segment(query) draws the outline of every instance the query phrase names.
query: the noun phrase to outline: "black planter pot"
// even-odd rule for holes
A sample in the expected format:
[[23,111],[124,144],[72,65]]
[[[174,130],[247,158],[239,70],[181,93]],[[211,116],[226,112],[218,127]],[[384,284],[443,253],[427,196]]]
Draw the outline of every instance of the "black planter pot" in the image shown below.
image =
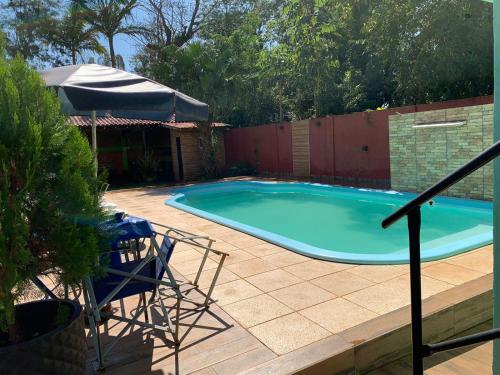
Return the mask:
[[87,350],[82,309],[80,305],[75,302],[67,300],[43,300],[17,305],[15,309],[15,314],[21,333],[28,340],[11,345],[0,346],[0,373],[7,375],[30,375],[51,374],[72,375],[84,374]]

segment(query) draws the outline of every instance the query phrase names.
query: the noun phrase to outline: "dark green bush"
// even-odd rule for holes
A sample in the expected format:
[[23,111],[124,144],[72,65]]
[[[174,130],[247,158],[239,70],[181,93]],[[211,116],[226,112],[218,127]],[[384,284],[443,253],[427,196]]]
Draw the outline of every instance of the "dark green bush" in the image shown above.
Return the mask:
[[249,163],[237,163],[239,164],[234,164],[228,167],[225,174],[227,178],[228,177],[247,176],[258,174],[257,173],[256,167]]
[[0,58],[0,331],[9,332],[14,325],[13,309],[16,298],[24,292],[28,279],[34,275],[52,270],[64,282],[69,283],[77,281],[90,272],[98,251],[100,236],[94,224],[101,217],[99,189],[102,182],[94,176],[95,170],[92,161],[92,153],[87,142],[76,128],[62,115],[59,100],[53,91],[46,88],[40,76],[19,58],[9,61]]

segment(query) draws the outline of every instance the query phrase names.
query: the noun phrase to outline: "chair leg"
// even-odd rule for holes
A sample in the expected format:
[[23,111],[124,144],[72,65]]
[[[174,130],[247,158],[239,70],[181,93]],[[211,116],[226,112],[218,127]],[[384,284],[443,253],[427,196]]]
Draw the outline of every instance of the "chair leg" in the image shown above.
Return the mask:
[[143,304],[145,308],[144,309],[144,313],[145,321],[148,322],[149,322],[149,319],[147,305],[146,297],[145,293],[141,293],[141,299]]
[[97,357],[98,361],[99,370],[104,370],[105,367],[104,360],[102,353],[102,349],[100,341],[100,331],[98,325],[97,325],[93,314],[90,312],[88,315],[89,327]]
[[94,314],[94,312],[90,303],[89,291],[84,284],[82,288],[85,304],[85,312],[88,318],[90,334],[91,334],[98,361],[99,371],[104,370],[105,366],[104,361],[100,339],[100,334],[98,325],[96,324],[96,320]]
[[179,339],[179,335],[180,315],[180,309],[181,299],[178,299],[176,305],[176,314],[175,331],[173,336],[175,345],[178,346],[180,345]]
[[211,297],[213,291],[220,273],[226,257],[228,255],[224,254],[220,262],[212,280],[212,282],[210,286],[204,302],[204,306],[207,307],[209,306]]
[[207,249],[203,257],[200,265],[196,276],[194,282],[193,280],[193,284],[197,287],[200,285],[198,285],[199,279],[200,277],[207,259],[208,258],[209,250]]
[[104,370],[105,366],[104,360],[104,356],[102,352],[102,348],[100,338],[100,329],[98,325],[96,325],[96,330],[97,336],[96,334],[96,339],[98,350],[98,356],[99,366],[99,370]]

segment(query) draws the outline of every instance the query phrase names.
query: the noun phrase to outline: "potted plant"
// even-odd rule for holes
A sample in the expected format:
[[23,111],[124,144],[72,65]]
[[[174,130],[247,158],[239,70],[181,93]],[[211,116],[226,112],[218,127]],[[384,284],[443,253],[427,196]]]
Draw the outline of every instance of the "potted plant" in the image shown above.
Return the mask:
[[86,140],[61,112],[60,103],[55,93],[47,89],[39,75],[20,58],[9,61],[0,57],[0,349],[0,372],[21,374],[48,373],[72,374],[83,373],[86,359],[86,343],[80,305],[70,301],[48,300],[16,305],[17,301],[31,290],[29,278],[50,271],[62,282],[67,284],[78,282],[85,275],[90,274],[97,255],[101,237],[94,223],[101,218],[99,189],[101,182],[94,176],[93,155]]
[[139,169],[140,167],[140,172],[143,178],[146,182],[150,183],[154,181],[156,177],[159,165],[159,161],[156,157],[153,151],[148,151],[146,150],[143,158],[139,159],[138,163]]

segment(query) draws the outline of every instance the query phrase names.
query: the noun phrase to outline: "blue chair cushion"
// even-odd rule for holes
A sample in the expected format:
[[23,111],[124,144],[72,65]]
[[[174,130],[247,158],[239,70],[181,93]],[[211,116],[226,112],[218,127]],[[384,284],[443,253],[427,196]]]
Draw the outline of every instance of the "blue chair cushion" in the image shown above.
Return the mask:
[[[101,278],[97,278],[93,280],[93,286],[97,304],[99,304],[125,277],[119,275],[109,274]],[[112,298],[110,302],[146,292],[151,292],[155,290],[156,285],[145,281],[135,280],[133,279],[128,281],[126,285]],[[158,280],[162,280],[165,270],[159,258],[152,260],[139,271],[138,275],[144,276]],[[109,268],[131,273],[130,272],[143,260],[135,260],[123,263],[119,252],[115,251],[110,254],[110,263]],[[171,242],[168,237],[164,237],[160,247],[160,251],[165,254],[167,265],[170,260],[175,246]]]
[[[109,294],[125,277],[119,275],[109,274],[104,277],[93,279],[93,286],[97,304],[98,304],[109,295]],[[110,302],[146,292],[151,292],[155,290],[155,284],[132,279],[112,298]],[[154,278],[156,277],[156,263],[153,259],[138,272],[138,275]],[[110,268],[125,272],[131,272],[142,260],[135,260],[126,263],[110,265]]]

